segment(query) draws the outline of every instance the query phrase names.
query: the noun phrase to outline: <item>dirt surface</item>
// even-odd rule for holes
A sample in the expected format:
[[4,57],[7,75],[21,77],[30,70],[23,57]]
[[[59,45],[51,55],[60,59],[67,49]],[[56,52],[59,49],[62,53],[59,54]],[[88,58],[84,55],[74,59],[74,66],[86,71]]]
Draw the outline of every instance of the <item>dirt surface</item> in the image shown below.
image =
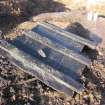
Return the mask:
[[[87,17],[86,16],[84,12],[83,15],[84,16],[76,14],[76,18],[70,21],[69,20],[61,22],[58,18],[57,22],[51,21],[50,22],[63,28],[64,28],[69,31],[69,27],[74,23],[79,23],[75,26],[79,28],[77,32],[78,33],[82,34],[87,33],[87,29],[99,35],[103,40],[103,41],[99,48],[98,47],[98,52],[96,51],[91,51],[87,49],[89,56],[93,61],[92,65],[90,69],[86,69],[83,74],[83,78],[86,88],[82,95],[78,95],[78,94],[74,97],[69,97],[57,92],[39,81],[34,77],[31,76],[23,72],[17,68],[13,65],[11,63],[7,58],[0,56],[0,75],[1,79],[0,84],[0,105],[105,105],[105,45],[105,30],[104,32],[105,24],[105,20],[104,18],[100,18],[94,23],[83,20]],[[29,19],[32,16],[34,16],[41,13],[54,12],[68,11],[69,9],[70,8],[66,8],[64,4],[52,1],[43,0],[43,2],[40,2],[40,0],[34,0],[34,6],[30,5],[30,9],[28,7],[24,14],[20,15],[21,16],[8,15],[4,15],[0,16],[0,28],[3,32],[3,36],[10,36],[10,35],[14,36],[18,34],[17,30],[22,28],[23,29],[28,26],[28,30],[35,26],[38,22],[30,22]],[[82,27],[80,29],[80,27],[82,23]],[[78,11],[82,12],[81,10]],[[29,0],[32,1],[33,1],[33,0]],[[24,22],[26,23],[21,23]]]

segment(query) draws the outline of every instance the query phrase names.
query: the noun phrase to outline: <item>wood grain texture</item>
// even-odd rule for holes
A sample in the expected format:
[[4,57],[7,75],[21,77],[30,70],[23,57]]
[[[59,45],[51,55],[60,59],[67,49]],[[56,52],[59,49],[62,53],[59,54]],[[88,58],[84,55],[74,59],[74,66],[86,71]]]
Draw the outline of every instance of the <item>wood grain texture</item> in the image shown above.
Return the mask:
[[0,45],[0,49],[2,49],[2,50],[7,52],[8,53],[7,55],[9,54],[8,58],[17,66],[22,69],[24,69],[22,70],[34,76],[38,76],[36,77],[38,78],[42,81],[49,86],[53,86],[51,87],[58,90],[62,90],[64,92],[68,93],[68,90],[73,89],[71,90],[77,91],[75,92],[82,94],[80,93],[84,90],[84,86],[83,88],[82,84],[79,83],[70,77],[66,76],[64,76],[66,75],[62,73],[57,71],[58,70],[55,70],[51,67],[42,63],[42,62],[36,59],[34,59],[29,55],[20,50],[14,46],[4,41],[2,41],[2,43]]

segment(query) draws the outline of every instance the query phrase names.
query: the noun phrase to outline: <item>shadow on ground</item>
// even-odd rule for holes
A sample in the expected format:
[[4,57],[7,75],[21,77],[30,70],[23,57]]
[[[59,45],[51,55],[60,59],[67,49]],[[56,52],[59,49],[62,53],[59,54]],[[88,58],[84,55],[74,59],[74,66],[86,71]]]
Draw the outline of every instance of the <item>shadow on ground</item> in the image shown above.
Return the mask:
[[24,2],[19,4],[18,4],[20,8],[21,12],[21,14],[16,16],[17,15],[10,14],[6,14],[6,13],[1,15],[0,18],[0,30],[2,30],[4,34],[5,34],[10,31],[14,28],[19,24],[26,21],[31,17],[37,15],[41,13],[56,12],[62,12],[68,9],[64,7],[66,6],[60,3],[56,2],[55,2],[52,0],[30,0],[26,2],[25,3],[27,4],[24,4]]
[[[95,40],[97,43],[101,43],[102,42],[102,38],[101,38],[97,35],[88,30],[89,29],[84,28],[84,26],[77,22],[74,22],[74,23],[68,26],[67,26],[66,30],[77,35],[87,39],[94,42]],[[89,57],[92,61],[96,60],[98,55],[98,51],[96,49],[94,50],[90,49],[89,47],[85,46],[82,52],[83,53],[89,56]]]

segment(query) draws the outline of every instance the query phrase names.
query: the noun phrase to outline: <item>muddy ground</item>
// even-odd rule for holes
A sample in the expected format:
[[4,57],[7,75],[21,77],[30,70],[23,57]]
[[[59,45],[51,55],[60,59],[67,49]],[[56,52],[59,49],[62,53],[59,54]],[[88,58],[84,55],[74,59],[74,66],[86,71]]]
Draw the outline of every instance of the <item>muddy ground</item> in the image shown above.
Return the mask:
[[[77,32],[78,33],[83,34],[88,31],[87,30],[87,29],[99,35],[99,37],[103,38],[103,41],[98,50],[100,52],[87,50],[89,54],[90,57],[93,61],[92,65],[90,69],[86,69],[83,74],[85,78],[85,82],[86,88],[82,95],[77,95],[73,97],[69,97],[57,92],[39,81],[36,78],[29,75],[23,72],[17,68],[13,65],[11,63],[8,59],[2,56],[0,56],[0,77],[6,79],[0,81],[0,105],[94,105],[105,105],[105,45],[104,47],[105,41],[105,30],[104,32],[105,26],[105,19],[103,18],[99,18],[96,23],[85,21],[81,18],[85,17],[85,12],[82,11],[84,10],[79,10],[79,12],[83,13],[83,16],[78,16],[75,20],[71,21],[64,21],[62,22],[58,20],[59,21],[53,22],[55,21],[49,21],[63,28],[68,29],[74,22],[77,28],[79,28]],[[49,1],[45,0],[44,1],[40,3],[40,2],[34,0],[33,6],[32,4],[27,8],[25,10],[21,15],[5,14],[1,15],[0,18],[0,28],[3,32],[3,36],[7,36],[11,35],[11,32],[14,36],[18,32],[15,32],[17,28],[17,27],[21,27],[20,23],[26,22],[24,26],[24,24],[21,25],[24,27],[28,26],[28,28],[30,23],[31,25],[31,22],[29,22],[29,18],[33,16],[37,15],[41,13],[56,12],[66,11],[73,12],[69,9],[71,8],[66,8],[64,4],[52,1],[52,0]],[[32,23],[34,25],[33,26],[38,23]],[[14,30],[14,28],[16,28],[15,31]]]

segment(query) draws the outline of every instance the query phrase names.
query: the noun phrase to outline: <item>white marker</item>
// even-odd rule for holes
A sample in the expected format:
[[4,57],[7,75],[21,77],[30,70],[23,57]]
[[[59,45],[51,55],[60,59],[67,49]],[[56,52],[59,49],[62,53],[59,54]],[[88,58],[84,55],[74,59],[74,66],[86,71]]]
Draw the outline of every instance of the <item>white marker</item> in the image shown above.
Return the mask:
[[37,51],[40,56],[44,58],[46,58],[47,57],[45,53],[42,49],[38,49]]

